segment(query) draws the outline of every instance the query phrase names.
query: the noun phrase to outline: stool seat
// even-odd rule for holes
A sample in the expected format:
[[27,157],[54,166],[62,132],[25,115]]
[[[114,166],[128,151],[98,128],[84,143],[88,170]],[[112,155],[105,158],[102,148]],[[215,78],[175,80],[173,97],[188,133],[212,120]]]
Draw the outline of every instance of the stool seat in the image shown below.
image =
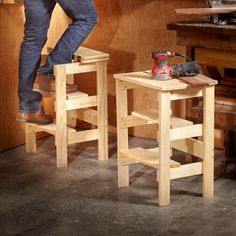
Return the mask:
[[83,47],[80,47],[74,54],[74,58],[78,61],[84,64],[89,63],[101,61],[108,60],[109,58],[109,54],[92,49],[87,48]]

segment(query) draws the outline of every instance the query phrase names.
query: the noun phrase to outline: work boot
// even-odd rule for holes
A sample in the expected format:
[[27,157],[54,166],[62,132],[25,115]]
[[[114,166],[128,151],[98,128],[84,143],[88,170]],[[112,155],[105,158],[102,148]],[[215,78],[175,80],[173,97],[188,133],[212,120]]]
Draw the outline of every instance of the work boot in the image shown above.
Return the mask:
[[[51,94],[55,94],[55,77],[52,75],[37,75],[34,85],[34,86],[33,90],[38,92],[42,92]],[[66,84],[66,93],[71,93],[76,92],[78,88],[76,84]]]
[[46,115],[42,107],[39,111],[32,113],[18,112],[17,115],[16,120],[21,122],[32,123],[44,125],[48,124],[53,122],[53,117],[50,115]]

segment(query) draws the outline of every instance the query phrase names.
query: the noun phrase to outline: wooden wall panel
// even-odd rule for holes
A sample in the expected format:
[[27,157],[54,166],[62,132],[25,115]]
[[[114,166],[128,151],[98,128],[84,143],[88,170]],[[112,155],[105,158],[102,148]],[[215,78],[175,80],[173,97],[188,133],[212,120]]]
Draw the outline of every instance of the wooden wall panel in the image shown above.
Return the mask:
[[[115,82],[112,76],[113,74],[141,70],[146,70],[151,69],[153,62],[150,55],[154,49],[159,49],[174,50],[185,53],[185,47],[176,46],[176,37],[175,32],[166,30],[166,24],[172,22],[182,19],[176,17],[173,11],[174,8],[189,7],[198,7],[205,6],[205,1],[179,0],[137,0],[133,1],[125,0],[109,0],[105,1],[95,0],[100,19],[100,22],[90,37],[86,40],[85,45],[106,52],[110,53],[110,60],[108,65],[109,75],[109,123],[111,131],[115,131],[116,122],[115,91]],[[143,89],[139,89],[129,95],[131,109],[142,109],[146,106],[151,107],[155,107],[156,103],[156,93]],[[152,126],[148,128],[135,128],[131,134],[152,138],[156,137],[156,133]],[[182,108],[176,102],[175,109],[175,113],[181,113]],[[172,64],[180,60],[171,60]]]
[[[18,81],[18,64],[19,50],[23,36],[24,16],[24,9],[22,4],[4,5],[0,5],[0,75],[0,151],[5,150],[24,143],[24,124],[15,121],[16,114],[18,110],[18,97],[17,93]],[[49,40],[46,46],[49,45],[54,45],[67,26],[68,20],[62,11],[57,7],[55,10],[51,23],[51,28],[49,32]],[[58,24],[58,18],[60,21]]]
[[[176,47],[174,32],[167,31],[166,24],[178,20],[173,12],[173,8],[204,6],[205,0],[196,1],[190,0],[105,0],[94,0],[99,14],[100,21],[95,30],[85,42],[83,45],[106,52],[110,53],[110,61],[108,66],[109,72],[109,122],[111,131],[115,131],[116,122],[115,91],[115,82],[111,75],[118,73],[150,69],[153,63],[150,54],[153,49],[162,49],[175,50],[184,52],[184,47]],[[0,151],[24,143],[23,125],[15,121],[15,115],[18,109],[17,85],[18,75],[17,75],[19,47],[23,36],[23,26],[24,20],[22,4],[16,4],[12,5],[0,5],[0,82]],[[56,8],[52,22],[47,45],[53,46],[68,24],[68,20],[60,10]],[[138,109],[146,105],[150,107],[154,107],[156,98],[155,94],[141,89],[133,93],[129,94],[132,108]],[[134,134],[141,136],[155,137],[156,133],[151,129],[140,129],[134,130]],[[84,86],[94,91],[94,86],[88,80],[84,80],[79,86],[83,89]],[[177,105],[176,110],[180,110]]]

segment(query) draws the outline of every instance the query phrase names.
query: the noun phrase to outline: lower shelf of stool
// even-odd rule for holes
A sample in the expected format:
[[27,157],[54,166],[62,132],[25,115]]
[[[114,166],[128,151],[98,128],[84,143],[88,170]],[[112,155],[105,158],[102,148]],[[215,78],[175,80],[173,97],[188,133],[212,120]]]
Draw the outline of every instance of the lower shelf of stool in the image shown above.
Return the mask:
[[[141,163],[150,167],[157,169],[159,169],[159,157],[158,159],[159,152],[159,148],[151,149],[145,149],[138,147],[139,148],[135,148],[123,151],[120,152],[121,157],[125,157],[124,160],[124,165],[127,164],[131,164],[133,160],[133,163]],[[170,160],[170,167],[173,168],[179,167],[181,165],[180,163],[173,160]],[[125,158],[127,158],[127,162],[126,163]],[[128,160],[132,160],[131,162]]]
[[[152,168],[157,169],[157,174],[159,170],[159,161],[158,156],[159,148],[148,149],[144,149],[139,147],[120,152],[120,156],[122,157],[122,165],[128,165],[136,163],[141,163]],[[170,180],[182,178],[191,176],[200,175],[203,173],[203,164],[202,162],[198,162],[181,165],[178,161],[170,160]],[[158,180],[158,173],[157,175],[157,182]]]
[[[56,125],[55,120],[53,123],[45,125],[41,125],[32,123],[29,124],[28,122],[27,126],[32,129],[36,132],[46,132],[50,134],[55,136],[56,134]],[[69,133],[76,132],[76,130],[72,128],[68,127],[67,128],[67,132]]]
[[[98,138],[98,129],[92,129],[88,130],[76,131],[75,129],[68,127],[67,128],[68,141],[67,144],[71,144],[89,141],[97,140]],[[46,132],[52,135],[56,136],[56,125],[55,120],[53,123],[46,125],[31,124],[27,124],[28,128],[34,131],[35,132]]]

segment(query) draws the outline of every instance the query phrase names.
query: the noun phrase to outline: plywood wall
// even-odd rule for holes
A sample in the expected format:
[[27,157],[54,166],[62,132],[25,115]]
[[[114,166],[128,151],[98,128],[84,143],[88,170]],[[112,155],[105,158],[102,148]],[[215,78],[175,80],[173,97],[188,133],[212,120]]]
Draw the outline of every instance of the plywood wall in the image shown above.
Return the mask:
[[[91,36],[85,44],[110,54],[110,61],[108,66],[109,72],[109,120],[110,130],[115,131],[116,122],[115,89],[115,82],[112,76],[113,74],[141,70],[151,69],[153,61],[150,56],[151,52],[156,49],[176,50],[181,52],[185,52],[185,48],[176,46],[176,37],[175,32],[168,31],[166,27],[167,24],[181,19],[175,16],[173,9],[184,7],[198,7],[205,6],[205,0],[196,1],[190,0],[137,0],[133,1],[129,0],[109,0],[105,1],[95,0],[96,5],[99,13],[100,22]],[[138,110],[144,107],[154,108],[156,105],[156,93],[149,90],[139,89],[129,95],[129,99],[130,109]],[[157,136],[154,128],[150,126],[150,128],[140,128],[134,129],[132,133],[135,135],[154,138]],[[176,113],[181,113],[182,107],[177,104],[175,107]]]
[[[118,73],[150,69],[152,65],[152,61],[150,57],[151,51],[155,49],[162,49],[175,50],[184,52],[185,48],[175,46],[175,33],[167,31],[165,24],[178,20],[173,13],[173,9],[179,7],[187,7],[200,6],[204,5],[205,0],[196,1],[192,0],[94,0],[99,14],[100,21],[97,27],[83,45],[106,52],[110,53],[108,89],[109,87],[109,123],[111,131],[115,131],[116,122],[115,91],[115,82],[111,75]],[[23,26],[24,22],[23,7],[20,3],[15,5],[0,5],[0,50],[1,54],[0,59],[0,151],[20,144],[24,143],[24,134],[23,125],[15,121],[15,116],[18,109],[17,84],[18,76],[18,57],[20,44],[23,36]],[[53,46],[64,30],[69,22],[65,15],[57,8],[54,13],[53,17],[47,45]],[[130,94],[129,93],[131,109],[139,109],[145,106],[154,107],[156,103],[156,94],[142,89]],[[134,135],[153,137],[157,134],[151,129],[137,129],[133,131]],[[94,86],[87,81],[80,86],[86,86],[91,87]],[[182,110],[181,106],[177,106],[175,110]]]
[[[19,145],[24,143],[24,124],[15,121],[16,114],[18,110],[18,97],[17,93],[18,81],[18,64],[19,50],[23,36],[24,16],[24,9],[22,4],[6,5],[0,5],[0,151]],[[47,45],[54,45],[57,40],[66,28],[69,21],[61,10],[61,9],[57,7],[54,13],[51,24],[51,28],[49,32],[49,39]]]

